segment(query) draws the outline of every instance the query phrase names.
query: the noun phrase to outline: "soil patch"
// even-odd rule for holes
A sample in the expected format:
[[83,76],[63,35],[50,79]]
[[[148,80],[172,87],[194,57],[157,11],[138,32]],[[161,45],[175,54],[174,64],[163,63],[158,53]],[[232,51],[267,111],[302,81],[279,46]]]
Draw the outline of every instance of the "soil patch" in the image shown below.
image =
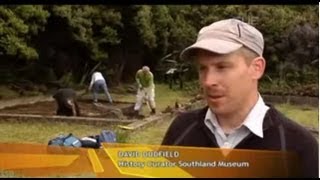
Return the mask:
[[[78,101],[80,109],[81,117],[86,117],[109,118],[114,118],[125,119],[130,118],[129,113],[130,109],[133,108],[132,104],[128,103],[116,102],[112,104],[104,101],[100,101],[100,102],[95,104],[90,100],[80,100]],[[13,114],[24,114],[41,115],[52,116],[56,115],[56,111],[57,105],[55,101],[46,101],[44,102],[38,102],[31,104],[26,104],[13,106],[0,109],[0,113]]]

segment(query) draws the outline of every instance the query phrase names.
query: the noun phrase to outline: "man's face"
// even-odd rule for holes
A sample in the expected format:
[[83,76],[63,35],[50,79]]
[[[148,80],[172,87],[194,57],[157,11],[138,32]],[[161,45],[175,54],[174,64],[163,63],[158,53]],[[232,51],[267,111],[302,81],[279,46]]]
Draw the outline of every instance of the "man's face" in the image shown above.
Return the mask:
[[240,109],[245,103],[253,92],[257,92],[256,81],[258,76],[257,75],[255,66],[247,63],[245,57],[239,52],[235,52],[225,55],[217,54],[202,50],[199,50],[197,54],[197,59],[199,74],[200,83],[204,91],[204,95],[211,110],[216,114],[226,114],[234,112]]

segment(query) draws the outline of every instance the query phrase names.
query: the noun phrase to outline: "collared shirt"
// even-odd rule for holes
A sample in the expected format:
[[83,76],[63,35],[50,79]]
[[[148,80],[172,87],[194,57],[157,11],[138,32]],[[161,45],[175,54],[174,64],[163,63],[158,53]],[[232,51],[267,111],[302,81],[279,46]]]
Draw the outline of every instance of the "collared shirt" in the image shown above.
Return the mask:
[[226,135],[221,127],[218,122],[216,115],[208,108],[205,118],[205,123],[206,125],[215,136],[218,144],[221,148],[233,148],[252,132],[254,134],[262,138],[263,138],[263,120],[266,113],[269,108],[270,107],[266,106],[262,98],[259,93],[259,97],[257,102],[245,119],[243,123],[237,128],[233,130],[233,132],[228,135]]

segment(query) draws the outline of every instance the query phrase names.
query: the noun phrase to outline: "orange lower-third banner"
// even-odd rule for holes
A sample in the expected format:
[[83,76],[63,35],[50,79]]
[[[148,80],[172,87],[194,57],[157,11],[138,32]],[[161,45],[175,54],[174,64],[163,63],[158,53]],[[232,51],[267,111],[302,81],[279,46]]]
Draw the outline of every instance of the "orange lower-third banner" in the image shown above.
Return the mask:
[[5,174],[9,172],[17,177],[191,177],[285,177],[296,177],[300,175],[300,164],[296,154],[290,152],[251,150],[235,150],[211,148],[182,147],[174,146],[143,145],[133,144],[103,144],[103,147],[99,149],[77,148],[69,147],[49,146],[36,144],[20,144],[4,143],[0,145],[0,173]]

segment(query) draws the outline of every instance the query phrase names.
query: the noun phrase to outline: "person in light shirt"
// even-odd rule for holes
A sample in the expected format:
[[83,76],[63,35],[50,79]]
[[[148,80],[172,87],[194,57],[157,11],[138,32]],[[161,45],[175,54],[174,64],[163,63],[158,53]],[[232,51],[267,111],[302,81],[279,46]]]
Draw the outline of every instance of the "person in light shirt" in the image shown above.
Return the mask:
[[198,67],[199,80],[207,106],[203,108],[178,115],[169,127],[162,142],[162,145],[187,146],[236,149],[263,150],[286,152],[294,152],[299,159],[301,167],[301,176],[306,177],[319,177],[319,145],[316,139],[307,129],[285,116],[272,105],[264,101],[258,90],[258,81],[263,76],[267,61],[263,58],[264,40],[262,33],[254,27],[242,21],[235,19],[225,19],[213,23],[202,28],[199,32],[196,42],[182,51],[180,55],[181,59],[194,61]]
[[105,80],[105,79],[101,73],[102,72],[94,72],[92,75],[90,84],[88,88],[88,91],[92,91],[93,95],[93,102],[96,103],[98,102],[98,96],[99,92],[103,91],[107,97],[110,103],[114,103],[113,102],[112,98],[108,90],[107,84]]
[[151,114],[156,114],[155,92],[155,90],[154,78],[153,74],[148,66],[144,66],[136,72],[136,76],[135,77],[138,87],[136,98],[136,102],[134,108],[134,116],[138,116],[143,103],[144,99],[146,99],[151,110]]

